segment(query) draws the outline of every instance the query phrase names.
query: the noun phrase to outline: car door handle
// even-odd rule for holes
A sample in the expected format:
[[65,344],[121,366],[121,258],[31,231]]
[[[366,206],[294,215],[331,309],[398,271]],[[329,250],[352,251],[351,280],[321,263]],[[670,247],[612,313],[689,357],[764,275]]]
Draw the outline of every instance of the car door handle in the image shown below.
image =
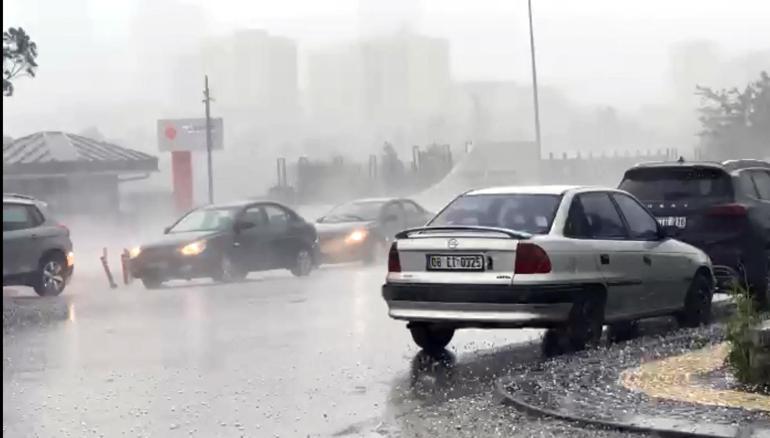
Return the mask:
[[601,254],[600,257],[600,261],[602,265],[609,265],[610,263],[610,258],[608,254]]
[[648,255],[644,255],[643,257],[643,261],[646,265],[651,266],[652,262],[652,260],[650,256]]

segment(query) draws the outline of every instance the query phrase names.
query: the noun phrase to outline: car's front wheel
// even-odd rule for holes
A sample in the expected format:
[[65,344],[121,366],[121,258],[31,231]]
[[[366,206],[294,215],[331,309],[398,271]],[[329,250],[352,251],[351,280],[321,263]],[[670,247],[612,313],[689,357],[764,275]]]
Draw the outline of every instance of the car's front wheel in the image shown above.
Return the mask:
[[36,293],[40,296],[56,296],[62,293],[66,285],[66,260],[62,254],[51,254],[46,256],[40,261],[39,268],[35,275],[32,285]]
[[149,290],[161,288],[163,281],[159,276],[152,275],[148,275],[150,276],[141,277],[141,281],[145,288]]
[[449,343],[453,337],[455,329],[451,327],[442,327],[434,324],[422,323],[411,323],[408,327],[415,343],[421,348],[429,352],[434,352],[443,350]]
[[303,247],[297,251],[289,269],[292,273],[294,275],[298,277],[308,276],[311,272],[313,268],[313,258],[311,253],[308,249]]
[[676,316],[678,323],[683,327],[695,327],[709,323],[711,319],[711,307],[713,295],[713,290],[712,283],[708,276],[702,273],[697,273],[692,282],[686,294],[683,308]]
[[228,283],[236,282],[244,280],[249,273],[231,257],[224,253],[220,258],[213,274],[212,277],[214,281]]

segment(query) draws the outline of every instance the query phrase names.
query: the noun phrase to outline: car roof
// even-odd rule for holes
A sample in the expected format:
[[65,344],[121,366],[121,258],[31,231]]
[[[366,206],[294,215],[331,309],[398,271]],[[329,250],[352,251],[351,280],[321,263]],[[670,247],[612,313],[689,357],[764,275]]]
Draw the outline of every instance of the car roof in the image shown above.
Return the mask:
[[204,209],[210,210],[219,209],[225,209],[240,208],[245,207],[250,205],[263,204],[273,204],[288,208],[284,205],[279,202],[273,200],[263,199],[244,199],[242,200],[238,200],[221,203],[206,205],[199,208]]
[[647,162],[637,164],[629,170],[645,168],[670,168],[687,167],[710,168],[723,170],[730,172],[741,169],[758,167],[770,169],[770,162],[762,160],[750,159],[738,159],[734,160],[728,160],[723,162],[709,161],[688,161],[684,160],[676,161]]
[[474,196],[477,195],[499,195],[522,194],[553,195],[562,195],[570,191],[591,188],[587,186],[571,185],[535,185],[531,186],[509,186],[493,187],[473,190],[466,193],[466,195]]
[[12,193],[3,193],[3,202],[31,205],[38,205],[44,203],[37,199],[30,196]]

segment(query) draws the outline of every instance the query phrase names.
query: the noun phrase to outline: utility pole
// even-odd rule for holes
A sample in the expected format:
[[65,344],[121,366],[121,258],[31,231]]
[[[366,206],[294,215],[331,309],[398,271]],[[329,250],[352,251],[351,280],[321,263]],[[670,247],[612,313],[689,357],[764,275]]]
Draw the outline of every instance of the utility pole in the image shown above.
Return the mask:
[[214,200],[213,181],[212,149],[212,144],[210,108],[210,104],[211,100],[208,79],[208,75],[205,75],[205,82],[204,97],[206,124],[206,139],[207,159],[208,181],[208,192],[209,204],[213,204]]
[[532,10],[532,0],[528,0],[529,25],[530,37],[531,58],[532,76],[533,86],[534,108],[535,133],[536,137],[537,155],[538,161],[541,157],[542,149],[541,138],[539,108],[539,103],[538,88],[535,49]]

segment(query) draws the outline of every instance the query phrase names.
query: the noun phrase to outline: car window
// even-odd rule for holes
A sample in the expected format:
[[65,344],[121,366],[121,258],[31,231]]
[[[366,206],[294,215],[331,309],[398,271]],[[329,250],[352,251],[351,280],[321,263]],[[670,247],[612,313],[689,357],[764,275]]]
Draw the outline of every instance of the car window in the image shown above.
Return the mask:
[[658,225],[656,219],[634,199],[624,194],[614,194],[613,196],[626,220],[630,238],[638,240],[655,240],[659,237]]
[[382,210],[382,215],[383,219],[394,215],[397,219],[393,222],[403,222],[404,218],[404,214],[403,210],[400,205],[396,202],[391,202],[384,206]]
[[454,225],[487,226],[504,228],[536,234],[547,234],[550,230],[555,213],[561,201],[561,197],[554,195],[507,194],[503,195],[468,195],[459,197],[452,202],[428,224],[433,226]]
[[232,208],[205,208],[192,211],[179,220],[168,232],[173,233],[224,230],[230,228],[234,225],[234,219],[236,210]]
[[759,198],[759,194],[751,172],[749,171],[742,171],[739,175],[738,179],[740,187],[742,193],[752,198]]
[[423,215],[423,210],[413,202],[408,200],[402,201],[402,205],[407,216],[413,217],[417,217]]
[[291,218],[287,211],[279,207],[271,205],[266,205],[264,209],[267,216],[269,225],[270,225],[271,229],[282,230],[287,228]]
[[578,195],[573,201],[564,233],[569,237],[603,239],[618,239],[627,237],[626,230],[618,211],[607,193],[590,193]]
[[759,195],[760,199],[770,201],[770,172],[761,170],[753,172],[752,177]]
[[642,201],[673,201],[699,199],[705,199],[713,201],[726,201],[732,198],[732,184],[730,176],[720,169],[687,167],[683,168],[648,168],[634,169],[627,172],[619,188],[630,193]]
[[266,214],[264,210],[261,206],[253,206],[246,209],[240,219],[240,221],[253,224],[258,227],[266,225],[268,221]]
[[3,204],[3,231],[12,231],[30,228],[34,227],[42,223],[42,217],[35,207],[18,204]]
[[327,223],[359,222],[360,221],[373,221],[377,219],[384,204],[384,201],[354,201],[337,206],[325,215],[322,222]]

